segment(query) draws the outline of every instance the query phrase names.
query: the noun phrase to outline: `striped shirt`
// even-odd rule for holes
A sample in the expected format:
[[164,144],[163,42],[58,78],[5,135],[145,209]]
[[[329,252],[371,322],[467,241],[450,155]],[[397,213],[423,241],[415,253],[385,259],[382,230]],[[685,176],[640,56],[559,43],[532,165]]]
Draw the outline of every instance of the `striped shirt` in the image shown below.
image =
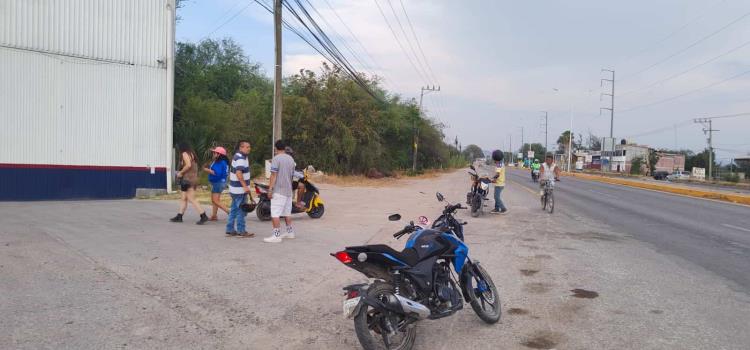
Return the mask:
[[231,163],[231,170],[229,178],[229,192],[232,194],[244,194],[245,192],[242,186],[236,173],[236,171],[241,171],[244,180],[246,185],[250,186],[250,171],[249,162],[247,156],[239,152],[237,152],[234,156]]

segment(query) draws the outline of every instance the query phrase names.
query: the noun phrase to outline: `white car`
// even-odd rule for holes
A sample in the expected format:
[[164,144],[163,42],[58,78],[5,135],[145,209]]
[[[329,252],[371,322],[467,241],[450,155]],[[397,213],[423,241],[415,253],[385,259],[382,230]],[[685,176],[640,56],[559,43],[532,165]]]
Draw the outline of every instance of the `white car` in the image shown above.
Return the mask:
[[690,178],[691,173],[687,171],[677,171],[667,176],[667,180],[673,181],[676,180],[689,180]]

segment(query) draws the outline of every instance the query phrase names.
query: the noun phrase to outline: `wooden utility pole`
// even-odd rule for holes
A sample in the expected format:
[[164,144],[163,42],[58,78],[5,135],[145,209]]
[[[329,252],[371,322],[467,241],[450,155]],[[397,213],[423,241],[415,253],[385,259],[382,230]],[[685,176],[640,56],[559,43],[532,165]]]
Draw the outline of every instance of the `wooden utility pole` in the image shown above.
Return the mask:
[[272,157],[274,153],[274,143],[282,138],[282,53],[282,0],[274,0],[274,20],[275,42],[275,60],[274,89],[273,114],[272,149]]

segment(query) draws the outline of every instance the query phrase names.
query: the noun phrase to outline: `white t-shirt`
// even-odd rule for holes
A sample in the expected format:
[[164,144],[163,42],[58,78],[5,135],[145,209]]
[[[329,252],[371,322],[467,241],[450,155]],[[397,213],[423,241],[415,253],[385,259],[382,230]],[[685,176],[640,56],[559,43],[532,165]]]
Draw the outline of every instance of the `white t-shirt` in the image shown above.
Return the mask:
[[554,181],[555,176],[554,172],[557,166],[557,165],[553,163],[550,167],[546,162],[542,164],[543,172],[543,178],[540,180],[550,180]]

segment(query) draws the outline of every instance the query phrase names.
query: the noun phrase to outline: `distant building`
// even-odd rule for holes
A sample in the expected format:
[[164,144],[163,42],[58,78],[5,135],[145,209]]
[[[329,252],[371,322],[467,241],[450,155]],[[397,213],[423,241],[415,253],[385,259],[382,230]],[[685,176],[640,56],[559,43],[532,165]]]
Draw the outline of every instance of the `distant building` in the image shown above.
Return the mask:
[[684,154],[678,154],[661,152],[657,152],[658,160],[655,166],[655,171],[665,171],[671,173],[677,171],[685,171],[685,159],[686,159]]
[[750,153],[749,155],[743,156],[738,157],[734,158],[734,161],[737,166],[745,169],[750,168]]
[[615,145],[615,150],[610,162],[610,171],[615,172],[629,173],[631,169],[632,161],[637,158],[640,158],[644,160],[643,165],[647,163],[650,150],[648,146],[634,144],[630,143],[622,144]]
[[134,196],[136,188],[168,189],[170,183],[170,171],[172,167],[172,124],[174,68],[173,64],[175,0],[125,0],[119,1],[77,0],[55,1],[3,0],[0,5],[0,113],[3,123],[0,133],[0,200],[42,200],[84,198],[126,198]]

